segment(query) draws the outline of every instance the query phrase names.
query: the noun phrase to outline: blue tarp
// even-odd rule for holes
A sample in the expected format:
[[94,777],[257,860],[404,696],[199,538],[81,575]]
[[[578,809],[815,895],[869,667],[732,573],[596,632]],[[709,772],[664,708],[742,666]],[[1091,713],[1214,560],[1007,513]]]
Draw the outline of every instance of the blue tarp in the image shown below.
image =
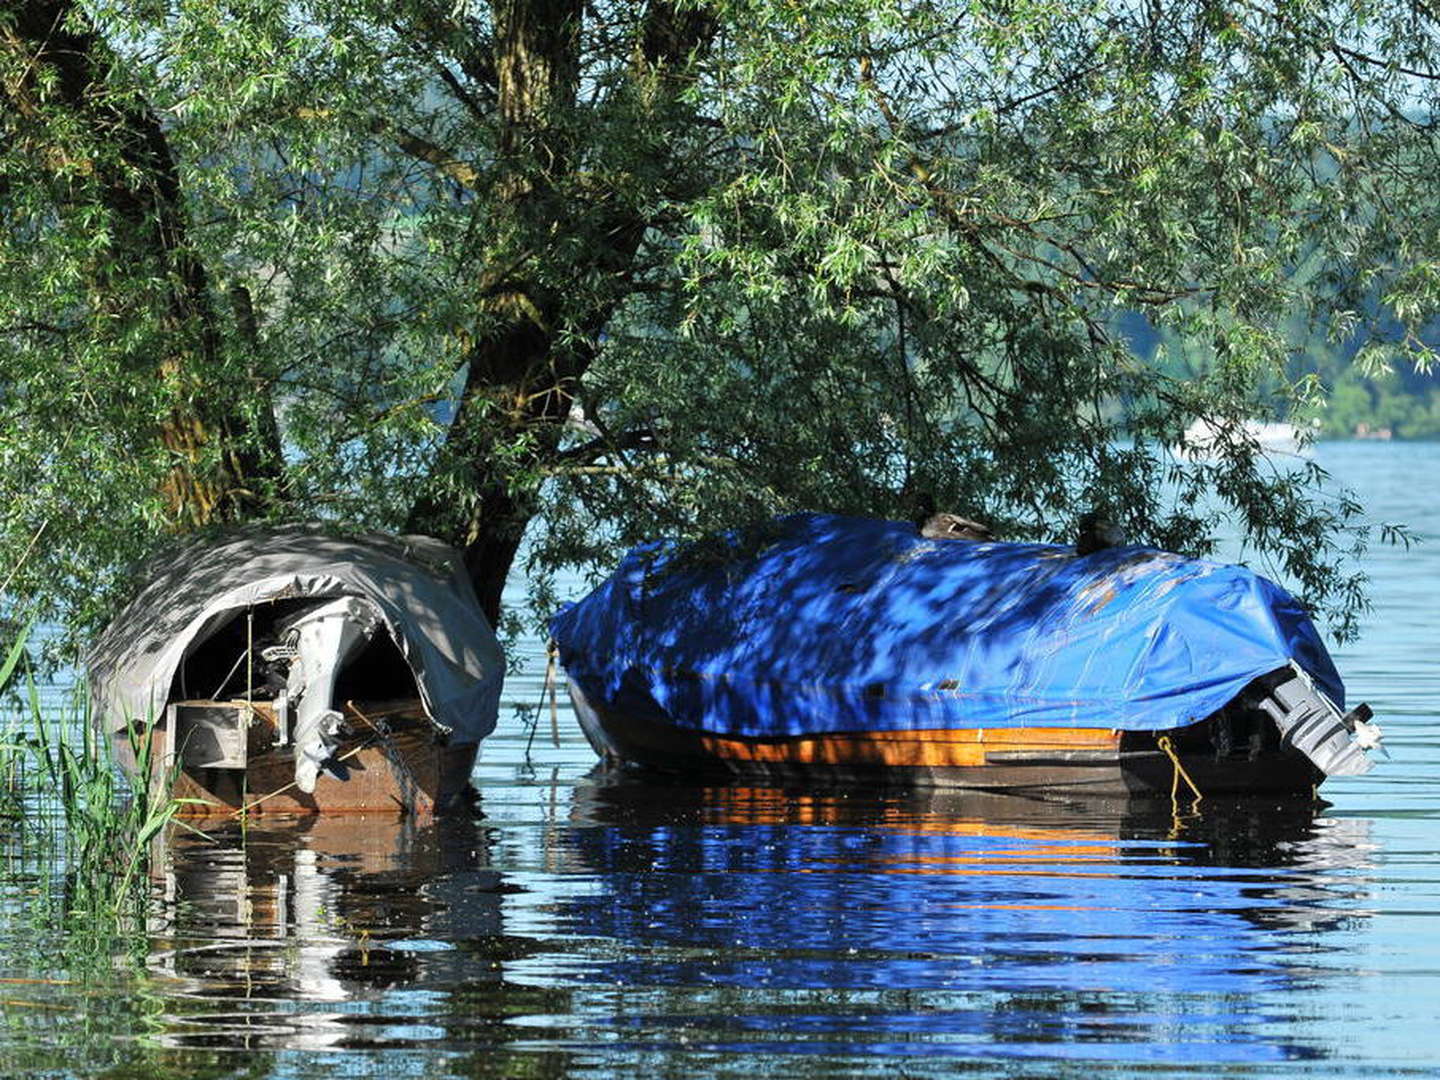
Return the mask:
[[923,539],[908,523],[808,514],[779,519],[763,531],[689,547],[660,541],[632,550],[609,580],[550,621],[563,666],[593,702],[716,734],[773,737],[852,731],[1022,727],[1086,727],[1153,732],[1203,719],[1231,701],[1251,680],[1296,661],[1341,709],[1344,689],[1314,626],[1297,601],[1275,584],[1246,569],[1138,547],[1111,548],[1082,557],[1064,546]]

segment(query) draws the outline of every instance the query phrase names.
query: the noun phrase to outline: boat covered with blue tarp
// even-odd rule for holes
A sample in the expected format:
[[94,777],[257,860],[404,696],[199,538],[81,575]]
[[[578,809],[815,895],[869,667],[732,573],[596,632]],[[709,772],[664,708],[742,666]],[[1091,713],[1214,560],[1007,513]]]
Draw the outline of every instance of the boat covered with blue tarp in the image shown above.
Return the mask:
[[1303,606],[1279,586],[1247,569],[1141,547],[1107,548],[1082,556],[1069,546],[927,539],[910,523],[802,513],[696,543],[653,542],[634,549],[591,595],[556,614],[550,627],[584,722],[595,713],[710,738],[710,746],[865,735],[892,744],[901,733],[973,731],[1151,733],[1170,732],[1214,718],[1266,678],[1290,688],[1270,709],[1280,734],[1334,743],[1322,772],[1359,772],[1370,764],[1355,739],[1369,712],[1345,714],[1342,682]]

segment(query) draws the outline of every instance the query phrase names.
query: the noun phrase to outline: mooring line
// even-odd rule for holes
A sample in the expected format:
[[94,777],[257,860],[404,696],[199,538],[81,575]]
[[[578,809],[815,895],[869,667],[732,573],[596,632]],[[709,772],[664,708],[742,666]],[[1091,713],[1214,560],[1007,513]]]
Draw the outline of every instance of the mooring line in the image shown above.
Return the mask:
[[1194,799],[1191,809],[1191,813],[1198,807],[1204,796],[1184,767],[1169,736],[1163,735],[1157,738],[1157,745],[1169,758],[1173,766],[1171,796],[1172,810],[1178,818],[1179,813],[1178,792],[1180,779],[1183,778],[1194,795]]
[[[268,800],[284,793],[297,786],[298,781],[292,781],[287,784],[231,811],[229,816],[236,817],[245,815],[256,806]],[[375,744],[376,739],[370,739],[354,747],[341,756],[334,758],[335,763],[339,763],[349,759],[365,749]]]

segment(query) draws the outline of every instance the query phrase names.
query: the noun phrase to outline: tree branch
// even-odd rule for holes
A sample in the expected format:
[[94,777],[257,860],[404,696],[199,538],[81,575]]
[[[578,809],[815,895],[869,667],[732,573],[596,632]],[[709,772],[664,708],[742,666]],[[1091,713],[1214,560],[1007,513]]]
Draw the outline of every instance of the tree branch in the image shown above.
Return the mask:
[[592,462],[609,454],[630,450],[659,450],[661,445],[658,434],[649,426],[642,428],[630,430],[613,437],[604,434],[585,443],[560,451],[554,456],[556,461],[567,462],[577,461]]
[[377,117],[371,120],[370,129],[373,134],[390,138],[399,149],[416,159],[431,165],[439,172],[464,188],[474,190],[482,176],[481,172],[473,166],[459,159],[452,153],[437,145],[382,118]]

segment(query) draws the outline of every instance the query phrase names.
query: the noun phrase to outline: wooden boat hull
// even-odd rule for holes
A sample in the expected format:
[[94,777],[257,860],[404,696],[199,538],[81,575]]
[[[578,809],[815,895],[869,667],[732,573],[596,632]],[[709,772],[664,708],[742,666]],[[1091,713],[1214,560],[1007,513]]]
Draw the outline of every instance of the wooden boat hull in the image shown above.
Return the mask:
[[1105,729],[1053,728],[857,732],[782,738],[723,737],[677,726],[665,716],[622,712],[590,701],[572,680],[570,690],[580,724],[591,745],[607,760],[674,774],[699,777],[764,779],[769,782],[857,783],[1104,797],[1192,795],[1312,794],[1325,775],[1305,755],[1273,738],[1221,756],[1214,752],[1206,721],[1165,732],[1122,732]]
[[[302,792],[295,783],[294,747],[277,744],[275,727],[268,703],[258,702],[246,707],[254,714],[248,733],[248,751],[245,768],[199,767],[176,752],[167,720],[158,721],[149,737],[154,741],[149,753],[152,791],[164,792],[181,801],[179,816],[193,818],[259,815],[275,817],[321,814],[396,814],[428,819],[469,799],[469,780],[479,747],[475,742],[448,744],[436,736],[416,701],[363,708],[347,706],[355,721],[331,759],[333,764],[318,776],[313,793]],[[115,757],[133,776],[139,768],[130,737],[121,731],[114,736]]]

